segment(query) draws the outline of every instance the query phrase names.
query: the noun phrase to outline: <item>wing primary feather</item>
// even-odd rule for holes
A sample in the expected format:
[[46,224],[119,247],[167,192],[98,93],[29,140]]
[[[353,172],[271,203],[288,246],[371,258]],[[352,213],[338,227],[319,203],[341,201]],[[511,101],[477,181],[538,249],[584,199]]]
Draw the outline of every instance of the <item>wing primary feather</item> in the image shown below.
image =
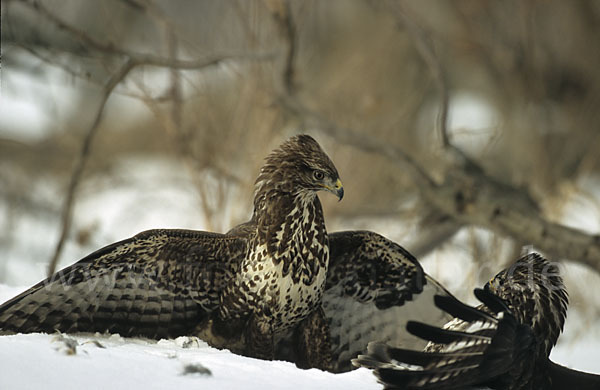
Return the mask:
[[427,352],[398,348],[390,348],[387,352],[389,358],[406,364],[424,367],[430,364],[434,361],[456,359],[464,359],[470,357],[475,357],[484,355],[482,351],[446,353],[448,352]]
[[435,295],[434,300],[437,307],[455,317],[467,322],[472,322],[484,319],[495,322],[497,321],[494,317],[471,306],[464,304],[454,297],[449,295],[447,296]]
[[[407,322],[406,328],[409,333],[430,342],[423,351],[418,351],[382,346],[368,350],[370,354],[356,358],[355,365],[367,364],[387,389],[465,389],[470,388],[519,389],[542,389],[574,387],[579,388],[598,388],[599,380],[587,381],[591,376],[574,375],[569,380],[561,381],[562,377],[572,373],[562,372],[556,375],[552,371],[559,371],[549,365],[547,345],[549,332],[561,332],[551,326],[562,328],[561,315],[564,320],[567,298],[560,277],[553,281],[559,292],[551,298],[546,284],[550,278],[543,273],[550,264],[539,256],[535,255],[518,260],[512,268],[501,271],[495,278],[494,283],[487,283],[483,289],[474,289],[474,295],[482,304],[476,308],[462,303],[451,296],[433,296],[436,307],[453,316],[453,320],[439,328],[416,321]],[[551,312],[545,317],[544,310]],[[586,382],[577,383],[580,378]]]
[[465,332],[448,330],[413,321],[408,321],[406,327],[407,331],[417,337],[438,344],[448,344],[453,342],[478,339],[479,340],[489,340],[488,337]]
[[[0,304],[0,332],[52,332],[56,330],[63,332],[116,332],[124,336],[141,336],[155,338],[177,336],[190,332],[218,301],[211,293],[222,282],[214,277],[215,268],[222,275],[235,273],[245,252],[247,241],[244,237],[231,237],[216,233],[197,231],[159,229],[146,231],[98,250],[4,303]],[[193,274],[194,286],[189,282]]]

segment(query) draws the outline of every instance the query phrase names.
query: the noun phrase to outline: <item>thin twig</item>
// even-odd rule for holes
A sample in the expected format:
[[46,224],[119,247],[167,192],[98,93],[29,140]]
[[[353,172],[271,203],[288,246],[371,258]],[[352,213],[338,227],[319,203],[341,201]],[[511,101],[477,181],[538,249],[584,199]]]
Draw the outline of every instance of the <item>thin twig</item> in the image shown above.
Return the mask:
[[[288,94],[279,99],[282,107],[293,114],[306,124],[319,129],[339,141],[365,151],[385,156],[393,162],[401,165],[410,175],[422,196],[440,215],[449,218],[448,228],[441,230],[434,240],[445,240],[461,226],[466,225],[483,226],[500,234],[507,235],[522,242],[527,242],[559,259],[564,258],[573,260],[600,269],[600,235],[591,235],[581,231],[548,221],[526,191],[499,182],[489,175],[475,162],[471,160],[449,142],[446,134],[448,103],[447,90],[442,75],[441,66],[431,50],[425,43],[424,38],[418,38],[414,40],[421,48],[425,61],[430,64],[432,71],[442,95],[438,125],[442,136],[446,137],[447,149],[461,157],[460,164],[450,164],[443,182],[438,183],[422,168],[420,164],[397,147],[379,141],[374,137],[364,135],[350,129],[342,128],[324,118],[318,113],[308,108],[295,97]],[[434,242],[423,242],[417,250],[424,252],[430,250]],[[414,27],[409,20],[408,24]]]
[[433,48],[432,44],[427,38],[422,30],[406,13],[400,3],[396,3],[396,7],[393,7],[394,13],[400,23],[405,30],[411,37],[416,49],[428,68],[438,89],[440,96],[440,102],[436,125],[437,132],[441,135],[444,148],[451,146],[448,133],[449,93],[442,66]]
[[318,113],[306,107],[296,99],[292,97],[284,97],[279,101],[285,109],[294,114],[308,126],[305,127],[313,127],[344,144],[350,145],[364,152],[383,155],[392,160],[403,165],[408,168],[408,172],[415,183],[424,190],[434,191],[437,185],[434,179],[410,156],[403,151],[386,143],[380,141],[375,137],[365,135],[348,128],[342,128],[331,122],[323,117]]
[[447,83],[441,63],[433,48],[433,45],[422,30],[405,11],[401,3],[395,3],[392,9],[402,28],[411,36],[414,46],[428,68],[432,76],[440,96],[439,108],[436,120],[436,131],[441,135],[443,148],[454,158],[453,162],[465,169],[470,169],[476,171],[480,171],[481,167],[460,149],[451,143],[449,135],[448,123],[449,119],[449,93]]
[[265,0],[265,4],[271,13],[286,43],[286,51],[284,67],[282,73],[282,79],[284,88],[286,94],[291,96],[295,94],[295,75],[294,64],[296,59],[297,47],[297,40],[296,27],[293,19],[290,5],[288,0]]
[[294,74],[295,48],[296,44],[295,35],[296,37],[295,27],[292,19],[288,2],[284,0],[265,0],[265,4],[271,12],[283,35],[288,47],[282,79],[283,85],[286,86],[284,93],[279,102],[283,108],[305,122],[310,122],[323,132],[328,134],[343,143],[349,144],[363,151],[371,153],[382,153],[394,160],[400,161],[410,167],[409,171],[415,181],[419,182],[422,186],[431,188],[435,187],[435,182],[410,156],[396,148],[392,148],[385,144],[378,142],[374,137],[367,137],[348,129],[342,129],[333,123],[327,120],[318,113],[310,109],[294,96],[293,82],[290,78]]
[[288,43],[287,48],[286,60],[283,74],[284,84],[289,94],[293,94],[295,91],[295,77],[294,64],[297,50],[296,33],[296,28],[292,16],[289,1],[285,1],[285,12],[282,16],[280,23],[284,31],[284,35]]
[[[380,142],[373,137],[363,135],[352,130],[338,127],[301,105],[290,106],[291,97],[286,103],[288,110],[292,111],[302,120],[339,141],[363,151],[385,156],[408,171],[419,191],[432,208],[454,220],[456,224],[448,223],[448,229],[441,232],[440,238],[446,238],[462,225],[482,226],[503,235],[507,235],[520,242],[525,242],[545,252],[556,260],[567,259],[582,263],[596,269],[600,269],[600,235],[591,235],[580,230],[561,225],[547,220],[526,191],[499,182],[476,166],[472,169],[464,169],[459,166],[450,166],[445,181],[438,184],[431,178],[417,162],[398,148],[394,146]],[[423,253],[429,250],[432,243],[420,244],[414,248]],[[470,161],[469,166],[475,163]]]
[[106,103],[115,87],[120,83],[135,66],[135,62],[129,59],[111,76],[103,88],[103,92],[95,118],[85,136],[79,156],[72,173],[61,215],[61,233],[56,248],[52,257],[49,262],[48,271],[49,276],[54,273],[70,228],[72,221],[73,208],[76,191],[86,164],[90,156],[91,146],[100,124],[104,111]]
[[116,46],[110,42],[106,43],[98,40],[92,37],[84,31],[76,28],[62,20],[57,16],[36,0],[22,0],[22,3],[26,5],[51,21],[59,28],[69,33],[86,45],[86,48],[91,48],[106,53],[121,56],[129,59],[138,65],[142,65],[192,70],[193,69],[201,69],[211,65],[215,65],[226,60],[268,60],[275,57],[274,53],[225,53],[213,54],[200,59],[185,60],[161,57],[150,54],[140,53],[136,53]]
[[[171,111],[171,121],[163,121],[173,127],[166,132],[173,134],[180,155],[191,174],[200,198],[200,205],[202,208],[205,220],[207,230],[214,230],[214,211],[209,204],[207,190],[197,171],[198,168],[190,145],[190,141],[183,125],[182,109],[181,82],[180,72],[176,69],[171,69],[171,86],[169,94],[172,102]],[[178,46],[177,37],[170,25],[165,23],[169,56],[174,58],[177,56]]]
[[370,153],[382,154],[391,159],[406,165],[413,180],[418,183],[421,188],[432,190],[436,187],[435,181],[412,157],[400,150],[378,141],[373,137],[368,137],[349,129],[343,129],[323,117],[318,113],[310,109],[294,96],[295,91],[290,77],[294,74],[295,58],[296,34],[288,3],[284,0],[266,0],[265,3],[271,12],[283,35],[288,47],[285,62],[286,66],[282,74],[283,85],[286,86],[284,93],[279,102],[283,108],[308,124],[331,136],[340,142],[348,144],[361,150]]

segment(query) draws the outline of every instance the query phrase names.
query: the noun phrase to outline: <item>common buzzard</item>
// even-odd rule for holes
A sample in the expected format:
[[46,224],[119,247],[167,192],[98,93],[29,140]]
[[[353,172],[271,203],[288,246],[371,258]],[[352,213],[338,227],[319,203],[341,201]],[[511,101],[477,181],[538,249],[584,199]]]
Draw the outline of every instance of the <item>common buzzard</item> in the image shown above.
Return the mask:
[[430,342],[423,351],[391,347],[381,343],[370,343],[367,355],[359,356],[353,363],[372,369],[386,389],[444,389],[489,388],[506,390],[529,389],[543,390],[572,388],[581,389],[600,389],[600,376],[576,371],[559,365],[549,360],[549,354],[563,328],[568,302],[567,293],[556,266],[537,254],[530,254],[521,258],[510,267],[500,272],[485,285],[484,289],[475,289],[475,295],[483,303],[476,308],[464,304],[450,295],[436,297],[435,302],[438,307],[456,318],[442,328],[411,321],[406,326],[407,332]]
[[98,250],[0,306],[0,330],[16,332],[106,332],[160,339],[184,335],[197,336],[214,346],[252,357],[289,360],[304,368],[315,367],[335,372],[352,370],[351,359],[365,352],[370,340],[423,348],[426,343],[409,336],[403,328],[408,318],[441,325],[450,319],[450,315],[434,307],[434,295],[447,295],[444,288],[426,274],[416,259],[401,246],[371,231],[349,231],[327,234],[316,192],[323,189],[333,192],[341,199],[343,191],[336,169],[313,138],[298,135],[268,156],[256,182],[254,213],[251,220],[223,234],[184,230],[151,230]]
[[255,183],[254,211],[250,221],[226,234],[184,230],[150,230],[103,248],[51,276],[0,306],[0,330],[16,332],[101,332],[108,331],[127,336],[166,337],[184,334],[200,334],[215,346],[224,345],[249,356],[269,359],[275,357],[274,337],[299,323],[320,307],[329,263],[329,245],[318,191],[324,190],[334,193],[341,201],[344,192],[336,167],[314,139],[306,134],[291,138],[268,156]]

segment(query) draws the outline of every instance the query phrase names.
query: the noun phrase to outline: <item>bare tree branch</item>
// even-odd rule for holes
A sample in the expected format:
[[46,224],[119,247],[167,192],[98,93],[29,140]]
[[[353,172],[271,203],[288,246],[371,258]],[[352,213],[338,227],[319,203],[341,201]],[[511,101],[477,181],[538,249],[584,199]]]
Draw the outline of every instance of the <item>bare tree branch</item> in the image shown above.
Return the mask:
[[299,102],[299,100],[289,96],[285,96],[279,101],[285,109],[294,114],[304,122],[305,126],[310,127],[314,127],[334,138],[341,143],[350,145],[362,151],[386,156],[387,158],[407,168],[411,177],[422,189],[431,191],[435,189],[436,184],[433,178],[410,156],[403,151],[395,147],[380,142],[375,138],[355,131],[347,128],[342,128],[324,118],[318,113],[308,108]]
[[55,271],[57,263],[60,257],[67,236],[71,226],[74,201],[77,188],[87,161],[89,159],[92,143],[97,132],[104,110],[107,101],[115,87],[120,83],[135,66],[135,62],[130,59],[125,62],[109,79],[104,86],[99,106],[94,119],[85,136],[80,153],[72,173],[61,215],[61,231],[57,245],[53,255],[50,260],[48,268],[48,276],[52,275]]
[[[419,163],[397,147],[379,141],[374,137],[364,135],[349,129],[341,128],[307,107],[294,96],[288,94],[279,99],[282,107],[296,116],[306,125],[317,128],[340,142],[351,145],[363,151],[385,156],[408,171],[420,193],[431,206],[441,214],[456,222],[448,224],[448,229],[441,229],[440,235],[432,235],[438,242],[445,239],[463,225],[473,225],[485,227],[500,234],[508,235],[519,242],[525,242],[534,246],[554,257],[574,260],[600,270],[600,236],[588,234],[582,231],[548,221],[542,214],[537,204],[525,189],[518,189],[500,182],[485,173],[483,169],[474,161],[466,157],[460,150],[453,147],[445,135],[446,146],[463,158],[450,162],[444,181],[439,184],[423,169]],[[446,132],[448,101],[447,92],[440,65],[432,50],[426,44],[419,30],[414,30],[415,42],[432,72],[442,96],[438,125],[443,137]],[[418,250],[424,252],[436,243],[427,241],[419,245]],[[404,18],[412,30],[417,28]],[[290,66],[293,71],[293,62]]]
[[[487,175],[480,169],[465,169],[458,167],[450,169],[443,183],[437,184],[421,167],[418,163],[396,147],[348,129],[339,128],[315,113],[298,104],[291,106],[287,100],[286,107],[312,126],[340,141],[363,151],[385,156],[408,171],[423,197],[437,210],[458,222],[441,237],[452,233],[456,226],[471,225],[486,227],[500,234],[508,235],[518,241],[530,244],[552,256],[580,262],[596,269],[600,269],[600,236],[587,233],[546,220],[537,206],[525,189],[516,189],[498,181]],[[419,244],[418,250],[425,252],[432,244]]]
[[[197,190],[200,197],[200,207],[202,208],[206,224],[208,230],[214,230],[214,223],[213,219],[214,211],[208,201],[208,191],[197,173],[197,165],[189,144],[189,134],[187,134],[183,126],[182,107],[183,103],[182,98],[180,71],[176,69],[171,69],[171,85],[170,92],[172,105],[171,110],[171,121],[163,121],[172,127],[166,131],[174,135],[179,152],[192,176]],[[169,55],[174,58],[177,56],[178,46],[177,38],[173,30],[170,25],[165,23],[165,27],[167,38]]]
[[420,224],[419,235],[415,241],[405,244],[411,253],[418,258],[422,258],[443,244],[454,236],[464,225],[453,218],[443,214],[434,209],[431,214],[424,219],[427,219]]
[[433,49],[431,42],[428,41],[424,33],[406,13],[400,2],[395,2],[396,6],[392,8],[396,17],[401,24],[412,38],[416,49],[429,69],[440,94],[440,106],[437,117],[436,129],[442,138],[443,146],[447,148],[451,146],[448,133],[448,123],[449,95],[446,81],[444,76],[443,69]]
[[160,57],[151,54],[137,53],[116,46],[110,42],[106,43],[98,40],[92,37],[84,31],[76,28],[62,20],[36,0],[21,0],[21,2],[51,21],[58,27],[63,30],[68,32],[86,45],[86,48],[91,48],[106,53],[121,56],[127,58],[132,61],[137,65],[143,65],[181,69],[201,69],[211,65],[215,65],[227,60],[268,60],[274,58],[274,53],[213,53],[209,56],[197,59],[187,60]]
[[32,45],[25,45],[19,42],[14,42],[15,47],[24,50],[32,56],[49,65],[53,67],[59,68],[66,73],[75,78],[84,79],[88,80],[89,78],[86,72],[78,71],[68,64],[59,62],[57,59],[43,53]]
[[294,95],[295,91],[295,78],[294,64],[296,57],[297,50],[296,27],[292,15],[289,0],[265,0],[265,4],[270,11],[279,29],[281,34],[285,40],[287,49],[285,57],[285,62],[282,74],[282,79],[286,94],[290,95]]
[[429,70],[440,95],[440,100],[436,123],[436,130],[441,137],[443,146],[445,150],[454,161],[450,161],[450,164],[457,164],[469,169],[480,170],[479,165],[475,162],[460,149],[453,145],[450,140],[448,127],[449,113],[449,92],[446,79],[444,73],[443,67],[433,47],[433,43],[427,37],[425,33],[413,20],[412,16],[408,15],[401,2],[389,3],[392,11],[399,23],[398,27],[409,34],[416,49]]
[[481,171],[467,172],[455,170],[446,180],[436,193],[436,197],[430,198],[431,202],[442,211],[464,223],[486,227],[500,234],[506,234],[518,241],[533,245],[554,257],[568,259],[583,263],[596,269],[600,269],[600,235],[591,235],[579,230],[549,221],[544,217],[525,189],[515,189],[495,180]]
[[103,88],[103,93],[100,104],[93,122],[86,134],[79,157],[72,173],[64,206],[61,215],[61,231],[57,245],[53,255],[50,260],[48,270],[49,275],[53,274],[61,254],[67,236],[71,226],[73,208],[76,190],[86,163],[89,157],[92,143],[97,132],[98,126],[104,112],[105,104],[115,88],[129,73],[133,69],[138,66],[145,65],[167,66],[167,67],[183,69],[191,68],[208,67],[219,63],[226,59],[222,57],[214,57],[207,59],[195,61],[186,61],[163,59],[151,56],[135,55],[127,55],[125,63],[112,75]]

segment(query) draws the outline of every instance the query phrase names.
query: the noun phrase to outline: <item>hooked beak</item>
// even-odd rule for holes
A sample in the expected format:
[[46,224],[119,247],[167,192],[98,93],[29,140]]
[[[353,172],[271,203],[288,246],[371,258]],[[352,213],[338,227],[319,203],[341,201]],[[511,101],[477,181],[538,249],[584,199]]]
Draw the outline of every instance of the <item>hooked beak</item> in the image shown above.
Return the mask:
[[342,183],[340,179],[338,178],[335,183],[331,186],[327,185],[324,185],[323,187],[338,197],[338,201],[341,201],[344,195],[344,191]]

